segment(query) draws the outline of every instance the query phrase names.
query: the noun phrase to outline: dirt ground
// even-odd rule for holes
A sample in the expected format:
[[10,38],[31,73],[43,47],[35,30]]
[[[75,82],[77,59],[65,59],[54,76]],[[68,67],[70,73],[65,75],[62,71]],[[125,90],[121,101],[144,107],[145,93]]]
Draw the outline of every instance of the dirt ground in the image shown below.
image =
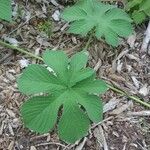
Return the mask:
[[[52,132],[42,135],[38,135],[24,127],[20,117],[19,109],[26,97],[18,91],[16,81],[18,77],[22,72],[26,65],[34,63],[41,63],[41,62],[8,48],[0,46],[0,150],[150,150],[150,115],[145,114],[149,109],[126,97],[111,90],[102,96],[102,98],[104,105],[104,121],[96,125],[93,124],[87,136],[83,139],[72,145],[65,143],[59,139],[56,128]],[[66,29],[68,28],[68,24],[62,20],[54,17],[54,14],[61,12],[64,7],[64,3],[57,5],[53,3],[46,4],[47,0],[44,0],[45,3],[39,0],[35,4],[35,0],[25,1],[15,0],[13,6],[14,21],[12,23],[0,22],[0,38],[12,44],[16,44],[20,47],[27,49],[31,52],[39,56],[47,49],[63,49],[70,56],[83,48],[89,37],[83,38],[82,37],[66,33]],[[146,54],[141,53],[140,49],[146,28],[147,22],[135,28],[137,32],[128,39],[121,40],[121,44],[116,48],[112,48],[103,41],[93,39],[89,50],[89,61],[88,66],[94,68],[97,73],[98,78],[101,78],[129,93],[129,95],[135,95],[139,97],[145,102],[149,102],[150,95],[149,91],[150,87],[150,56]]]

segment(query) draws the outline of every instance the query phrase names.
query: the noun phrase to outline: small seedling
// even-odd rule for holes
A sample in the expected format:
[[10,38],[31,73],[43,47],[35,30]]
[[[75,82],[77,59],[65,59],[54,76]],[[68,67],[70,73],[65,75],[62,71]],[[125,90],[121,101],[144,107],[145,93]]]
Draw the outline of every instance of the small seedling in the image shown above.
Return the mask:
[[[93,69],[89,68],[85,68],[88,59],[88,55],[83,51],[76,54],[69,59],[68,59],[66,54],[62,51],[48,51],[48,50],[44,53],[43,58],[45,64],[53,70],[52,72],[48,71],[45,67],[36,64],[32,65],[25,69],[22,75],[18,80],[18,86],[20,91],[25,94],[33,96],[22,105],[21,110],[22,117],[26,127],[38,133],[46,133],[50,131],[55,125],[57,121],[58,112],[60,111],[61,116],[58,123],[58,132],[61,139],[69,143],[73,143],[86,135],[88,131],[90,125],[90,121],[97,123],[102,120],[103,109],[102,102],[98,95],[106,92],[108,88],[105,82],[101,80],[95,78],[95,74]],[[34,96],[34,94],[40,94],[43,93],[43,96]]]
[[52,21],[48,21],[44,20],[45,21],[41,21],[38,25],[38,27],[39,31],[43,32],[48,35],[49,38],[52,34],[53,26]]
[[0,0],[0,19],[6,20],[7,21],[11,21],[12,10],[11,9],[11,0]]
[[107,4],[104,4],[95,0],[80,0],[78,3],[71,7],[66,8],[63,13],[62,16],[63,19],[69,22],[72,22],[68,31],[71,33],[80,34],[84,36],[88,34],[87,33],[93,29],[94,29],[96,37],[99,39],[99,38],[104,37],[107,43],[113,46],[117,46],[119,43],[118,39],[120,38],[118,37],[127,37],[133,32],[131,23],[132,21],[125,11],[120,9],[115,6]]

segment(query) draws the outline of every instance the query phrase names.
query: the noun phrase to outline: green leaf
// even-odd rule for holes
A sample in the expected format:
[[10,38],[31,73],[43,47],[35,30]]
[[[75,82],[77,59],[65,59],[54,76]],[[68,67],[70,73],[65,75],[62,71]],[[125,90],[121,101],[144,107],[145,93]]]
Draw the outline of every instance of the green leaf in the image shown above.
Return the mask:
[[73,88],[74,90],[79,92],[82,91],[86,92],[87,93],[92,93],[101,94],[105,93],[108,89],[107,85],[106,84],[103,80],[89,80],[89,78],[84,80],[80,82],[78,83],[80,84],[75,85]]
[[94,74],[94,71],[90,68],[83,69],[86,65],[88,58],[88,54],[86,52],[82,51],[78,53],[71,57],[70,66],[70,84],[71,86],[75,85],[78,82],[84,79],[89,77]]
[[150,9],[150,1],[148,0],[143,0],[141,4],[140,2],[139,9],[139,11],[145,11],[149,9]]
[[144,11],[146,15],[150,17],[150,8]]
[[69,7],[65,9],[66,14],[62,16],[65,20],[71,21],[83,19],[86,17],[86,12],[84,12],[81,8],[77,7],[72,7],[71,11]]
[[60,84],[62,83],[52,74],[46,69],[43,67],[39,65],[30,65],[29,67],[24,70],[23,74],[18,80],[18,87],[21,92],[25,94],[37,94],[41,92],[52,92],[58,90],[65,89],[65,86]]
[[76,84],[76,83],[81,81],[93,75],[94,73],[94,71],[90,68],[85,68],[87,69],[83,69],[77,72],[72,73],[71,71],[70,81],[70,85],[72,86]]
[[68,65],[68,61],[67,57],[63,51],[53,51],[49,52],[48,50],[43,54],[43,58],[45,63],[46,64],[53,69],[55,73],[56,73],[58,78],[62,80],[62,83],[63,81],[66,85],[68,81],[67,75]]
[[105,39],[107,43],[111,43],[112,46],[116,46],[118,43],[119,42],[117,33],[116,33],[111,29],[110,28],[106,31],[105,32]]
[[[112,23],[112,28],[113,26],[112,30],[120,36],[127,37],[128,37],[128,36],[132,31],[131,23],[130,25],[127,21],[121,20],[113,20]],[[121,27],[125,26],[124,27],[124,28]]]
[[69,28],[68,32],[76,34],[80,34],[84,36],[87,35],[88,32],[92,30],[92,29],[95,25],[95,23],[93,22],[88,22],[85,20],[80,20],[78,21],[78,20],[72,23],[70,28]]
[[127,12],[128,11],[132,8],[142,3],[143,0],[131,0],[127,3],[126,8]]
[[113,21],[125,21],[129,22],[127,23],[132,22],[131,18],[129,17],[127,13],[126,13],[121,9],[111,8],[113,9],[111,9],[106,13],[107,19],[111,19],[110,20],[113,18],[112,22]]
[[82,70],[80,69],[84,68],[88,60],[88,54],[85,54],[87,53],[82,51],[80,52],[79,52],[71,57],[70,65],[70,69],[72,72],[76,72]]
[[71,23],[70,27],[68,31],[71,33],[80,34],[84,36],[89,32],[89,31],[94,30],[97,38],[105,38],[106,42],[111,45],[113,46],[117,46],[119,44],[118,39],[120,37],[126,37],[130,35],[133,31],[131,23],[132,21],[128,15],[122,10],[113,6],[99,2],[96,0],[80,0],[77,4],[71,7],[65,9],[63,13],[62,18]]
[[78,100],[77,100],[79,104],[81,104],[85,109],[86,110],[89,117],[92,121],[96,123],[102,120],[103,116],[102,117],[103,111],[103,107],[102,102],[99,98],[98,96],[93,95],[85,94],[81,92],[77,92],[76,95],[77,98],[78,96]]
[[60,138],[68,142],[73,143],[79,139],[85,136],[87,133],[90,123],[89,119],[88,118],[84,113],[77,105],[77,104],[71,101],[67,101],[64,105],[63,109],[63,113],[59,123],[58,125],[58,129]]
[[126,10],[130,13],[133,19],[136,24],[140,24],[141,23],[148,18],[149,15],[150,17],[150,1],[148,0],[128,0],[127,7],[126,5]]
[[150,16],[150,1],[148,0],[143,0],[143,1],[140,5],[139,7],[139,11],[143,11],[145,14],[145,18],[146,20],[146,14],[147,15],[148,16]]
[[11,0],[0,0],[0,18],[6,20],[7,21],[11,21],[12,10],[11,9]]
[[24,121],[26,127],[30,128],[32,130],[36,131],[38,133],[45,133],[51,130],[54,126],[57,120],[57,116],[58,110],[61,104],[62,103],[55,102],[55,98],[54,100],[53,97],[49,96],[45,97],[46,96],[41,96],[37,97],[34,97],[30,99],[26,102],[25,102],[21,108],[21,113],[23,117],[23,121]]
[[140,11],[135,11],[132,13],[132,17],[135,23],[138,24],[142,23],[146,18],[146,16],[144,12],[142,11],[138,12]]
[[[66,54],[62,51],[46,51],[43,58],[47,65],[51,67],[55,71],[52,73],[45,68],[39,65],[31,65],[26,69],[18,80],[18,86],[21,92],[28,94],[32,94],[32,97],[22,105],[21,110],[22,117],[25,124],[25,126],[38,133],[45,133],[50,131],[55,125],[57,121],[58,112],[61,120],[58,121],[58,132],[61,139],[67,142],[73,143],[86,135],[91,121],[96,123],[102,120],[103,111],[102,102],[96,94],[100,94],[104,93],[108,89],[105,82],[101,80],[96,80],[94,70],[90,68],[85,68],[87,61],[88,57],[85,52],[80,52],[68,59]],[[34,97],[34,93],[40,93],[42,92],[44,96],[38,96]],[[61,110],[62,113],[59,112]]]

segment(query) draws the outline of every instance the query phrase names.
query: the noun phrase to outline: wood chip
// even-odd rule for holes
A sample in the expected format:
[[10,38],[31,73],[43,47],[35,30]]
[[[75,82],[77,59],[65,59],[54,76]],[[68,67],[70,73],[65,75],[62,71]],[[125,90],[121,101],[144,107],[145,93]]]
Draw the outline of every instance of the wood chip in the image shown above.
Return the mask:
[[87,137],[85,137],[83,141],[74,149],[76,150],[82,150],[87,140]]
[[105,113],[109,111],[114,109],[120,101],[121,100],[115,99],[117,98],[112,98],[109,102],[104,105],[103,109],[103,113]]
[[136,33],[135,33],[130,36],[129,37],[127,40],[128,45],[129,43],[130,48],[133,48],[135,44],[136,38]]
[[139,88],[140,84],[140,83],[135,76],[131,76],[133,82],[136,87]]
[[13,150],[14,148],[14,146],[15,142],[13,141],[11,141],[8,147],[8,150]]
[[108,146],[106,140],[104,132],[101,126],[99,125],[94,131],[94,135],[97,139],[97,140],[100,145],[100,146],[104,148],[104,150],[108,150]]
[[150,86],[149,88],[147,84],[144,85],[144,86],[140,88],[139,93],[144,96],[147,96],[149,94],[150,88]]
[[111,114],[116,115],[120,114],[131,107],[133,103],[134,102],[130,101],[128,103],[121,106],[111,112]]
[[35,146],[31,146],[30,149],[31,150],[37,150]]
[[4,121],[2,121],[0,129],[0,135],[4,134],[3,133],[4,125],[5,125]]
[[6,109],[6,111],[10,117],[15,118],[15,114],[12,110],[8,109]]

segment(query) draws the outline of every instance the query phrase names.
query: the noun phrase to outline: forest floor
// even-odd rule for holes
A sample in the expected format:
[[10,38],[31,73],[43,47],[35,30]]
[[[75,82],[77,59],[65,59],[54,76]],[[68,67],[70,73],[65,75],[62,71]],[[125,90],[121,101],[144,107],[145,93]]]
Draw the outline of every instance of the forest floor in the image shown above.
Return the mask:
[[[0,45],[0,150],[80,150],[150,150],[150,114],[147,108],[136,102],[111,90],[102,96],[104,107],[104,121],[97,126],[93,125],[87,136],[83,139],[72,145],[69,145],[60,140],[55,129],[51,132],[43,135],[36,134],[25,128],[21,120],[19,110],[26,97],[18,91],[16,81],[22,71],[28,64],[41,63],[34,58],[30,58],[26,55]],[[74,35],[65,33],[68,26],[68,24],[57,17],[59,13],[63,10],[64,6],[63,4],[59,5],[50,3],[47,5],[45,0],[45,3],[39,0],[35,3],[35,0],[27,1],[18,1],[13,4],[13,10],[14,20],[12,23],[0,22],[0,38],[11,44],[15,44],[23,48],[28,49],[37,56],[40,56],[47,49],[62,49],[70,56],[83,48],[88,40],[88,37],[84,38]],[[140,50],[147,23],[137,26],[135,34],[128,39],[122,40],[120,46],[113,48],[109,46],[103,41],[93,39],[88,51],[89,51],[89,61],[88,66],[94,68],[99,78],[101,78],[125,91],[130,95],[135,95],[139,97],[145,102],[149,102],[150,94],[150,56],[147,54],[142,54]]]

